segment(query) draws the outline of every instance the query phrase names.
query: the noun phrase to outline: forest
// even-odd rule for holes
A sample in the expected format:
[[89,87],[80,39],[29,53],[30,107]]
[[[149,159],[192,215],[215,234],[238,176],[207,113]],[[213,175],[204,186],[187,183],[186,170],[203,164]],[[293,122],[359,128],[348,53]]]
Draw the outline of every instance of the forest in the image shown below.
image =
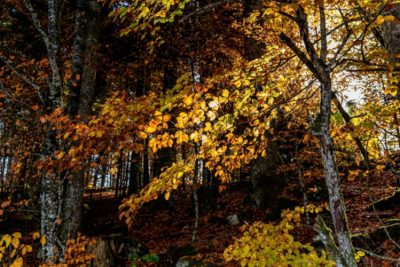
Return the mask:
[[14,267],[30,266],[53,267],[75,266],[100,267],[124,266],[135,267],[246,266],[250,267],[283,266],[333,266],[344,267],[367,266],[400,266],[400,50],[400,0],[0,0],[0,265]]

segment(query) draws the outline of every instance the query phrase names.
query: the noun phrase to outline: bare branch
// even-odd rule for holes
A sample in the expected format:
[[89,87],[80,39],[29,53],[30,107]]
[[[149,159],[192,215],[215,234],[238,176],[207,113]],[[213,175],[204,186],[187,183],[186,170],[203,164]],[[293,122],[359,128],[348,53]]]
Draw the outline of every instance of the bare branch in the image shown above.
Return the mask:
[[322,0],[320,4],[319,5],[320,23],[321,37],[321,46],[320,57],[321,59],[324,64],[326,63],[327,53],[327,31],[326,24],[325,9],[323,0]]
[[[333,58],[329,64],[328,65],[330,69],[334,68],[337,62],[337,60],[340,54],[343,50],[349,39],[352,33],[353,33],[349,25],[339,7],[339,11],[341,15],[343,22],[347,30],[347,33],[345,37],[337,49]],[[343,57],[343,56],[344,55],[340,56]]]
[[387,261],[396,262],[400,263],[400,258],[397,259],[381,255],[376,254],[368,250],[364,250],[366,249],[356,247],[355,249],[363,252],[367,255],[383,260]]
[[315,76],[316,77],[320,77],[319,73],[318,73],[317,69],[314,64],[301,49],[297,47],[295,43],[284,33],[283,32],[279,34],[279,36],[283,43],[285,43],[297,56],[309,69]]
[[49,43],[49,39],[48,36],[43,29],[40,22],[38,18],[38,16],[33,7],[30,1],[31,0],[23,0],[23,1],[31,16],[33,23],[35,27],[41,35],[47,47],[48,47]]
[[244,2],[241,0],[221,0],[221,1],[214,3],[198,9],[190,13],[179,20],[179,23],[182,23],[186,21],[191,17],[201,15],[214,9],[222,5],[229,3],[235,3],[235,2],[239,3]]
[[31,80],[22,73],[16,70],[16,69],[6,58],[2,57],[0,57],[1,61],[3,61],[12,72],[19,78],[27,84],[34,88],[37,92],[38,96],[42,103],[44,103],[44,101],[41,96],[40,91],[41,93],[41,87],[37,84]]

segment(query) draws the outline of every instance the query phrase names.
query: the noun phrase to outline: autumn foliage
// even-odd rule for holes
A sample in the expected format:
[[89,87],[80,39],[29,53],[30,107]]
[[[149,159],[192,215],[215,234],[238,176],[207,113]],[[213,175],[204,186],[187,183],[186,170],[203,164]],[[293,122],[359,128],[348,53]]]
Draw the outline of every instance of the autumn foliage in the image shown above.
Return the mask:
[[[347,266],[398,263],[400,252],[396,232],[398,221],[399,148],[400,144],[399,109],[400,2],[396,1],[353,1],[319,0],[268,1],[156,0],[141,1],[93,0],[63,1],[5,0],[0,5],[0,233],[0,263],[6,266],[91,266],[99,256],[109,257],[106,264],[118,266],[129,263],[134,266],[171,266],[186,255],[178,254],[179,248],[189,246],[191,260],[233,266]],[[172,218],[176,221],[171,232],[180,234],[179,238],[167,240],[165,250],[151,242],[161,225]],[[208,225],[223,233],[222,241],[210,241]],[[353,222],[371,221],[371,227],[364,231]],[[138,236],[141,243],[152,245],[143,252],[135,246]],[[93,253],[104,240],[109,244],[99,255]],[[214,251],[203,247],[203,241],[216,242]],[[302,234],[301,226],[309,229]]]

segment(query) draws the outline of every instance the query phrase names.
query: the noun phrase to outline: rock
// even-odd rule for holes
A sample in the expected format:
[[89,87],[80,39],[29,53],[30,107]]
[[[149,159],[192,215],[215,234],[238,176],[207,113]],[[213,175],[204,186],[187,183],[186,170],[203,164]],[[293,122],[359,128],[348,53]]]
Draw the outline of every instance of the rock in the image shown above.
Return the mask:
[[239,218],[237,214],[232,214],[234,215],[231,215],[226,218],[229,224],[232,225],[238,225],[240,222]]
[[186,256],[181,258],[176,262],[175,267],[215,267],[216,265],[209,263],[205,263],[199,260],[194,259],[189,256]]
[[175,267],[189,267],[191,262],[191,259],[187,257],[183,257],[179,259],[176,263]]

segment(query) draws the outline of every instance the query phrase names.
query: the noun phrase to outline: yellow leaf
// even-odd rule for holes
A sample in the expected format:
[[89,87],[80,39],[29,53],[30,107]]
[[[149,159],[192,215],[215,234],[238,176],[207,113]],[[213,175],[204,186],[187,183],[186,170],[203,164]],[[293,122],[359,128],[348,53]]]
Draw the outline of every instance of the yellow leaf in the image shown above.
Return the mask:
[[184,101],[183,99],[184,104],[189,106],[190,105],[193,103],[193,100],[191,96],[190,95],[186,97],[185,97]]
[[233,83],[235,87],[241,87],[241,80],[239,79],[233,82]]
[[397,95],[397,90],[399,89],[396,88],[392,88],[394,89],[391,89],[390,93],[393,97]]
[[63,138],[66,139],[70,136],[70,133],[68,132],[64,134]]
[[242,85],[244,86],[248,86],[252,83],[250,81],[246,79],[246,80],[243,81]]
[[165,198],[167,201],[170,197],[170,192],[169,191],[165,193]]
[[148,126],[146,129],[146,131],[150,133],[151,134],[155,132],[156,132],[157,128],[156,126]]
[[168,122],[170,119],[171,118],[169,114],[165,114],[163,117],[163,122]]
[[212,130],[211,123],[210,122],[206,122],[205,125],[204,131],[207,132]]
[[222,92],[222,96],[226,98],[229,96],[229,91],[226,89],[225,88]]
[[387,21],[388,21],[392,22],[396,20],[396,17],[392,15],[386,15],[388,16],[384,16],[384,20]]
[[16,232],[12,234],[12,236],[20,239],[22,236],[20,232]]
[[211,121],[215,120],[216,116],[214,112],[210,110],[207,112],[207,116],[210,120]]
[[243,250],[243,254],[244,256],[248,255],[250,251],[250,247],[247,245],[246,245]]
[[23,259],[22,257],[18,257],[10,266],[11,267],[22,267],[23,265]]
[[56,153],[56,158],[59,160],[63,158],[65,154],[65,152],[63,151],[58,151],[60,152]]
[[154,116],[157,117],[161,117],[162,115],[163,114],[159,111],[155,111]]
[[189,140],[189,136],[185,133],[182,137],[182,141],[184,142],[188,142]]
[[8,247],[11,243],[11,236],[9,235],[5,235],[4,237],[3,235],[2,241],[6,242],[5,243],[5,247]]
[[171,147],[173,146],[173,141],[174,140],[170,139],[168,141],[168,146]]
[[42,236],[40,240],[40,243],[43,247],[46,243],[46,239],[45,236]]
[[193,132],[192,134],[191,132],[190,139],[193,140],[194,142],[198,142],[199,141],[199,137],[198,132]]
[[13,249],[10,255],[10,258],[13,258],[15,255],[17,251],[16,249]]
[[143,131],[137,131],[136,134],[140,139],[146,139],[147,138],[147,134]]
[[384,17],[382,16],[378,16],[378,18],[376,20],[376,24],[380,25],[384,23],[385,21]]
[[179,118],[178,116],[176,125],[177,127],[182,129],[185,128],[185,124],[182,118],[180,116]]
[[104,135],[105,131],[103,130],[97,130],[95,134],[96,137],[99,138],[100,138]]
[[361,251],[357,251],[356,256],[357,254],[360,258],[361,257],[365,256],[365,252]]
[[40,237],[40,233],[38,232],[34,232],[32,235],[33,240],[35,240]]

